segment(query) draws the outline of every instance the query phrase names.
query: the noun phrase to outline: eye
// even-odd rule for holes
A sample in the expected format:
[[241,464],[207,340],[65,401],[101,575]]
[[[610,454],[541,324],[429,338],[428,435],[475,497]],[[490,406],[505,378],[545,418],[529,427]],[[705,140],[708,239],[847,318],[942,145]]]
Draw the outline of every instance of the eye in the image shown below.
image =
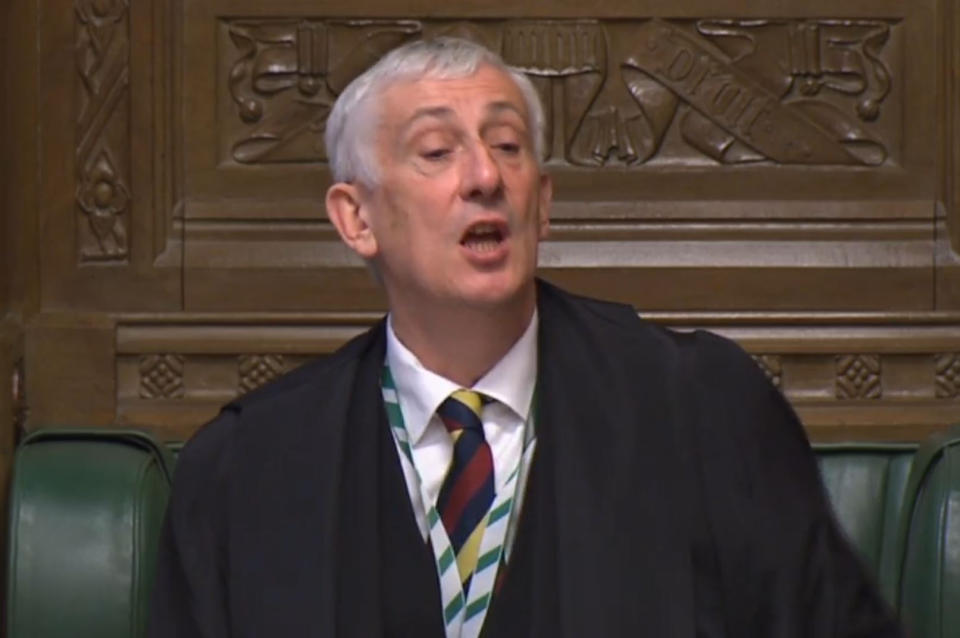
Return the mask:
[[511,142],[504,142],[495,145],[495,148],[506,154],[511,155],[515,155],[519,153],[522,147],[517,143]]
[[448,148],[436,148],[420,152],[421,157],[429,161],[439,161],[445,159],[451,154],[452,150]]

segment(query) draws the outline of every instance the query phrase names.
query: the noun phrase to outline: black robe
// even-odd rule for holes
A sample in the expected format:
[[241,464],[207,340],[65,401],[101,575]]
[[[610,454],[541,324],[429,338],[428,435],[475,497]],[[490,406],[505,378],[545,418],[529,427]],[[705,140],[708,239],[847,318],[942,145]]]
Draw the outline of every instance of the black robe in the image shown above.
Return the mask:
[[[537,441],[529,498],[524,507],[515,561],[526,560],[524,609],[498,607],[496,597],[483,636],[689,637],[899,636],[901,631],[835,524],[802,427],[781,395],[737,345],[706,332],[676,333],[641,321],[631,308],[572,296],[540,282]],[[366,638],[384,635],[384,591],[378,586],[387,557],[381,556],[381,482],[374,477],[387,426],[378,382],[386,345],[383,321],[327,359],[305,366],[225,407],[220,416],[199,431],[182,452],[160,548],[149,636],[162,637],[332,636]]]

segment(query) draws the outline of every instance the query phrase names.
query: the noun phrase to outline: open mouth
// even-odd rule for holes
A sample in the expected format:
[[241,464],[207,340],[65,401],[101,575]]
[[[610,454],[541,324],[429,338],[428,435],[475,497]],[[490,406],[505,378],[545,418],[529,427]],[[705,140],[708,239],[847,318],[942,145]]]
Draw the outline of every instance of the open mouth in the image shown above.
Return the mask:
[[505,234],[502,226],[492,223],[479,223],[470,227],[466,232],[461,240],[460,244],[470,249],[480,253],[493,251],[501,245],[505,238]]

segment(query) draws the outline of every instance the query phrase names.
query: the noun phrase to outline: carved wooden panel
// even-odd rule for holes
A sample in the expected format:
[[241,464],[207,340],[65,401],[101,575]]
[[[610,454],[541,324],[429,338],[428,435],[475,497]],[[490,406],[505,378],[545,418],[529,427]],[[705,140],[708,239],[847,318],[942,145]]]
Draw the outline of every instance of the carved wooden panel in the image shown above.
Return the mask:
[[[539,90],[546,109],[548,143],[544,155],[555,173],[565,177],[570,167],[605,168],[605,185],[617,185],[624,195],[639,194],[621,168],[666,170],[734,166],[814,165],[893,167],[901,165],[903,108],[910,99],[906,84],[933,78],[907,78],[908,72],[921,70],[904,65],[903,47],[910,34],[903,18],[662,19],[638,16],[634,19],[388,20],[294,17],[234,18],[214,16],[198,11],[194,18],[214,22],[219,36],[214,76],[190,75],[186,91],[218,107],[194,114],[198,145],[216,144],[216,148],[198,149],[188,163],[198,201],[191,209],[197,217],[263,216],[264,210],[210,205],[210,195],[236,196],[224,189],[240,186],[243,193],[256,193],[259,184],[238,185],[235,175],[256,181],[297,165],[324,165],[323,126],[333,101],[349,81],[389,49],[409,39],[449,33],[477,40],[500,52],[509,63],[527,73]],[[315,217],[302,200],[267,217]],[[287,199],[309,196],[319,191],[300,182]],[[278,171],[251,171],[240,167],[279,165]],[[606,217],[604,209],[582,211],[579,216]],[[582,196],[583,178],[569,190]],[[596,177],[589,171],[571,171],[571,175]],[[559,180],[561,196],[568,180]],[[922,131],[922,121],[909,123]]]
[[241,163],[325,161],[322,136],[332,102],[350,80],[393,46],[414,37],[450,33],[472,37],[500,51],[507,63],[527,73],[535,82],[546,107],[548,145],[544,155],[555,164],[584,166],[705,165],[765,162],[780,164],[882,165],[898,147],[897,105],[884,104],[900,69],[898,21],[819,19],[758,20],[706,19],[688,21],[640,20],[519,20],[471,23],[406,21],[383,22],[303,19],[226,20],[221,45],[232,62],[227,78],[235,117],[220,117],[223,159]]
[[39,52],[35,70],[41,98],[37,104],[38,210],[25,213],[43,230],[40,299],[45,308],[100,310],[175,310],[181,306],[180,292],[182,243],[177,222],[179,159],[172,129],[177,126],[175,99],[178,91],[174,81],[178,27],[174,27],[179,4],[153,0],[133,3],[128,0],[60,0],[42,5],[34,39]]
[[257,310],[268,295],[275,310],[376,310],[385,302],[360,262],[341,246],[320,205],[329,180],[323,144],[324,123],[332,104],[349,81],[390,48],[414,38],[450,33],[483,42],[528,75],[540,93],[546,110],[545,162],[555,181],[554,230],[541,259],[544,277],[580,291],[593,291],[647,309],[924,309],[933,307],[935,177],[928,160],[933,134],[935,76],[923,59],[935,55],[929,37],[936,27],[924,10],[891,5],[852,12],[717,16],[717,9],[697,15],[697,2],[665,16],[625,7],[614,16],[575,12],[553,17],[503,9],[490,15],[449,15],[457,9],[423,14],[377,4],[353,7],[353,15],[325,8],[328,17],[287,5],[250,15],[237,4],[195,4],[185,13],[185,46],[195,63],[184,75],[184,95],[191,116],[185,122],[185,308],[193,310]]

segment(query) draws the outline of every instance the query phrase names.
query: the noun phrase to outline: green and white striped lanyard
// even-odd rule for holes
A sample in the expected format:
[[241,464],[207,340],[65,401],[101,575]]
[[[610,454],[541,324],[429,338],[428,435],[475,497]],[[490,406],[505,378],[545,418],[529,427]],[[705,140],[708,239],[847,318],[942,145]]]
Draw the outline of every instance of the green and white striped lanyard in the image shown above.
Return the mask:
[[524,469],[529,467],[535,445],[533,408],[524,426],[524,445],[522,458],[511,471],[503,487],[496,495],[487,515],[486,525],[479,549],[477,566],[472,576],[468,596],[464,596],[454,551],[436,508],[424,489],[422,480],[413,460],[409,437],[400,408],[395,385],[389,367],[385,364],[382,371],[381,387],[390,426],[397,445],[403,452],[402,462],[408,463],[417,481],[422,503],[425,510],[430,541],[433,549],[441,593],[442,612],[447,638],[477,638],[480,633],[492,596],[503,553],[512,541],[513,533],[508,539],[508,528],[515,528],[514,503],[523,494],[516,494],[519,481],[525,482]]

